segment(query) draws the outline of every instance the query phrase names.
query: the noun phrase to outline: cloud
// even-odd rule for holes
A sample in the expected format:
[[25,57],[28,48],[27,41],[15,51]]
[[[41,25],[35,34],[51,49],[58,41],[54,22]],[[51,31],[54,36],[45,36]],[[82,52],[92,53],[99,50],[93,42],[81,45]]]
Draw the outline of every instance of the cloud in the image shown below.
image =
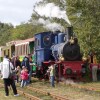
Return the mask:
[[33,12],[33,7],[36,2],[43,1],[41,0],[0,0],[0,21],[2,22],[9,23],[13,23],[11,24],[17,25],[21,23],[22,22],[26,22],[30,19]]

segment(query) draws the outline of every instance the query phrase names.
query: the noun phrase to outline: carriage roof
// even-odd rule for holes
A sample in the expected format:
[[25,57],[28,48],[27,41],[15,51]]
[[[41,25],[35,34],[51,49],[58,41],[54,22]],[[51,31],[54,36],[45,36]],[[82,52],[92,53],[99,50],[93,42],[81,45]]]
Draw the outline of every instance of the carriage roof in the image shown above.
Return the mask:
[[21,40],[11,41],[7,43],[6,42],[6,46],[10,46],[15,45],[15,46],[25,44],[27,44],[34,41],[34,36],[33,38],[25,39],[26,40]]

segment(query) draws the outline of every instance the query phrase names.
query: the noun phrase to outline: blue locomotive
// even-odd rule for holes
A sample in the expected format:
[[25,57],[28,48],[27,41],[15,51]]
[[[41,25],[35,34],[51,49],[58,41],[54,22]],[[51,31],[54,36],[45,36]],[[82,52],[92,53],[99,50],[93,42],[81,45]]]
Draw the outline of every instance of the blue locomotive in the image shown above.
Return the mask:
[[[48,31],[50,32],[46,32],[38,33],[34,35],[35,39],[35,45],[34,47],[36,59],[35,59],[37,67],[38,68],[40,72],[39,75],[43,76],[43,78],[45,74],[47,69],[48,69],[48,66],[53,63],[57,65],[58,67],[58,75],[61,79],[61,77],[65,77],[66,78],[70,76],[71,77],[73,77],[74,74],[79,74],[80,77],[81,71],[80,73],[81,69],[81,65],[83,62],[81,61],[82,57],[80,51],[80,46],[78,45],[78,41],[76,37],[74,36],[73,31],[73,27],[68,27],[66,32],[65,33],[63,32],[58,31],[54,32]],[[63,61],[61,61],[58,59],[62,56],[64,58]]]

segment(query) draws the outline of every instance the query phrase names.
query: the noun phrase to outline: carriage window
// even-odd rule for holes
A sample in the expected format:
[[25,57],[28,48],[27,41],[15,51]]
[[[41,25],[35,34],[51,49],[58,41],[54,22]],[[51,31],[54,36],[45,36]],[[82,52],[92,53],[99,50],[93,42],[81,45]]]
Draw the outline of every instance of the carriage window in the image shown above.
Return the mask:
[[35,45],[37,48],[40,44],[39,38],[38,40],[36,37],[35,41]]
[[8,58],[10,56],[10,52],[8,48]]
[[43,42],[45,46],[49,46],[51,42],[51,40],[50,36],[44,36],[43,41]]
[[6,50],[4,50],[4,55],[6,55]]
[[22,45],[20,51],[21,49],[21,56],[22,54]]
[[55,37],[55,44],[59,43],[58,42],[58,39],[56,35]]
[[65,35],[64,38],[64,43],[67,39],[67,35]]

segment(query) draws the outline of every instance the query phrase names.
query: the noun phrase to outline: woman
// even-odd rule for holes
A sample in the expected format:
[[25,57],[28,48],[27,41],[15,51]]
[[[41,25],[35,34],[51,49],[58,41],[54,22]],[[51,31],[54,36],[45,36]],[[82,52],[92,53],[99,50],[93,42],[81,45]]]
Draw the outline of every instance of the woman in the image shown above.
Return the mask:
[[12,73],[14,68],[14,67],[8,58],[8,56],[5,56],[2,63],[1,67],[1,71],[2,77],[4,81],[5,95],[8,96],[9,96],[9,93],[8,86],[12,85],[11,86],[13,90],[14,96],[19,96],[19,93],[18,95],[17,91],[14,79],[9,78],[10,73]]

